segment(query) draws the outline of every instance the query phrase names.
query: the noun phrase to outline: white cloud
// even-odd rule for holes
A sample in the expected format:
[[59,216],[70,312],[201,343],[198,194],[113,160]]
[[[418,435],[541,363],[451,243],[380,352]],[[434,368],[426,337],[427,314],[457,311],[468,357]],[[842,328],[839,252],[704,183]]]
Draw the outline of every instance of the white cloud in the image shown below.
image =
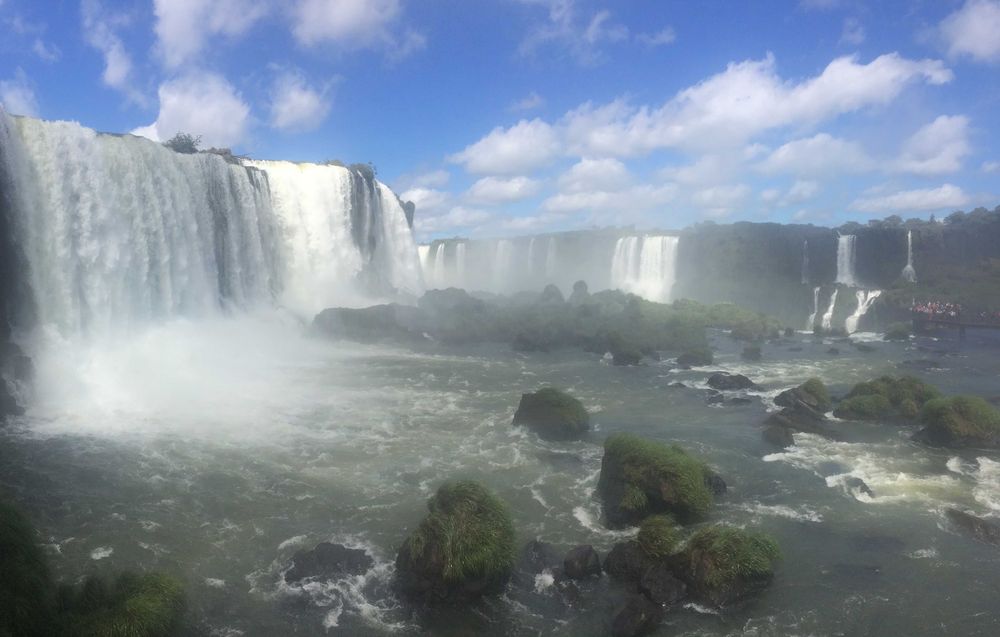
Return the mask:
[[331,101],[328,97],[329,86],[319,89],[310,86],[300,72],[292,70],[280,70],[272,85],[270,106],[271,116],[271,126],[278,129],[290,131],[308,131],[317,128],[327,116],[331,107]]
[[128,100],[144,106],[148,101],[143,94],[132,86],[132,62],[116,30],[128,24],[126,15],[106,11],[98,0],[83,0],[81,7],[84,37],[88,44],[102,53],[106,65],[101,78],[105,85],[122,92]]
[[488,174],[523,174],[546,165],[556,157],[560,149],[556,133],[550,125],[539,119],[522,120],[510,128],[497,127],[483,138],[450,157],[450,161],[464,165],[466,170],[473,173]]
[[450,204],[452,198],[450,193],[429,187],[417,186],[404,191],[400,194],[400,198],[405,201],[412,201],[421,213],[428,213],[436,211],[440,212]]
[[634,213],[647,211],[676,199],[678,190],[673,183],[663,185],[641,185],[619,190],[597,190],[563,193],[559,193],[546,199],[542,205],[543,209],[550,212],[568,213],[587,210],[605,212],[609,211]]
[[38,105],[32,84],[22,69],[18,67],[13,78],[6,80],[0,80],[0,103],[7,112],[14,114],[34,117],[38,117]]
[[33,43],[32,48],[33,52],[44,62],[51,63],[58,61],[61,57],[61,50],[55,45],[48,45],[41,38],[36,38]]
[[162,84],[158,91],[160,103],[159,115],[152,125],[134,130],[133,134],[141,135],[156,140],[165,140],[180,132],[202,137],[203,144],[207,146],[229,147],[240,143],[245,139],[250,122],[250,109],[237,92],[223,77],[215,74],[198,72],[189,74]]
[[469,228],[486,222],[494,216],[490,213],[479,209],[456,206],[441,214],[431,215],[417,214],[414,222],[415,230],[419,236],[426,236],[432,233],[441,233],[447,231],[453,232]]
[[155,30],[161,55],[167,67],[176,68],[196,57],[211,37],[220,36],[235,38],[243,35],[268,12],[268,2],[264,0],[154,0],[154,10],[156,17]]
[[893,53],[880,56],[867,64],[859,63],[855,55],[835,59],[818,76],[796,83],[783,80],[777,73],[773,57],[730,64],[726,70],[682,91],[661,107],[654,109],[645,106],[635,109],[621,99],[600,107],[587,103],[567,114],[564,121],[570,147],[580,154],[595,156],[626,156],[642,154],[661,148],[708,149],[743,144],[756,134],[783,127],[813,125],[842,114],[892,102],[908,84],[918,81],[939,84],[949,82],[954,75],[938,60],[910,60]]
[[394,184],[394,189],[398,191],[403,191],[415,188],[440,188],[446,186],[450,180],[450,174],[447,170],[441,169],[414,174],[409,174],[399,177]]
[[670,44],[676,41],[676,34],[673,28],[669,26],[655,33],[641,33],[636,35],[635,38],[638,42],[650,47],[656,47]]
[[297,41],[304,46],[314,46],[330,43],[349,50],[372,48],[383,48],[391,61],[397,61],[425,47],[427,37],[413,29],[407,28],[398,33],[394,33],[402,13],[401,0],[296,0],[291,6],[292,32]]
[[529,95],[517,101],[510,106],[510,110],[515,111],[529,111],[541,107],[546,101],[537,93],[533,91]]
[[856,46],[860,45],[866,40],[866,32],[864,27],[857,18],[849,17],[844,20],[840,42],[847,45]]
[[763,172],[770,174],[782,173],[817,176],[827,176],[841,173],[862,172],[872,169],[873,163],[859,144],[831,136],[826,133],[820,133],[812,137],[790,141],[777,148],[758,165]]
[[815,181],[803,180],[798,180],[790,187],[788,191],[780,201],[780,205],[786,206],[799,204],[811,199],[820,192],[821,188],[819,183]]
[[465,195],[470,202],[484,204],[506,203],[525,199],[534,196],[540,191],[541,185],[540,181],[521,176],[506,179],[494,177],[485,177],[476,181]]
[[970,146],[967,138],[968,118],[961,116],[946,116],[942,115],[916,132],[906,143],[901,156],[896,165],[896,170],[924,175],[936,175],[955,172],[961,170],[963,158],[970,153]]
[[582,16],[577,9],[575,0],[519,0],[525,4],[541,5],[548,8],[548,20],[534,27],[520,44],[519,51],[522,55],[528,56],[537,54],[542,49],[552,49],[564,51],[571,57],[581,64],[587,65],[597,63],[602,57],[601,45],[626,40],[629,35],[628,29],[623,25],[614,22],[609,11],[601,10],[588,17]]
[[597,159],[583,158],[559,177],[558,184],[560,192],[567,193],[578,193],[592,191],[618,191],[628,186],[632,181],[628,170],[622,162],[613,158]]
[[963,7],[946,17],[940,25],[940,33],[948,49],[949,55],[960,56],[966,55],[983,62],[1000,62],[1000,0],[967,0]]
[[967,205],[972,199],[960,188],[951,184],[945,184],[937,188],[899,191],[888,195],[881,196],[863,197],[854,201],[850,207],[856,211],[884,214],[892,213],[925,212],[960,208]]
[[691,197],[692,203],[699,208],[704,215],[711,217],[724,217],[744,206],[751,193],[750,188],[744,184],[724,184],[710,187],[695,191]]
[[1000,161],[985,161],[981,167],[981,171],[985,173],[1000,173]]

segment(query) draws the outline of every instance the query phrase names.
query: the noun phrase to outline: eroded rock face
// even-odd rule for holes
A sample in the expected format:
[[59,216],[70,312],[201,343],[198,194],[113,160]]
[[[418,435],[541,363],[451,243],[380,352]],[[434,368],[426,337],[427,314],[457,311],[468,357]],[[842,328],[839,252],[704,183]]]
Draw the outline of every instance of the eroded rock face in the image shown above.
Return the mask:
[[352,549],[339,544],[324,542],[317,545],[314,549],[307,551],[298,551],[292,558],[292,566],[284,575],[285,582],[292,583],[308,578],[315,578],[332,579],[349,575],[357,575],[365,573],[374,565],[374,559],[362,549]]

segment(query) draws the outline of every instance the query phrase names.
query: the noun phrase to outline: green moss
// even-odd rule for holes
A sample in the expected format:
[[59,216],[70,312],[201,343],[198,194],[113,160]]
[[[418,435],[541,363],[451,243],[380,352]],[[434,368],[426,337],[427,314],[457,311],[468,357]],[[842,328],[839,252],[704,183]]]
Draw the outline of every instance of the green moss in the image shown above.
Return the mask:
[[511,571],[515,556],[515,530],[509,510],[504,502],[476,481],[459,481],[443,484],[428,502],[429,514],[409,538],[409,560],[419,563],[418,568],[431,564],[440,571],[438,575],[446,582],[460,582],[468,579],[500,577]]
[[648,498],[643,490],[630,483],[625,485],[625,491],[620,504],[621,507],[627,510],[635,512],[639,512],[645,509],[648,505]]
[[921,419],[928,427],[935,429],[956,439],[966,439],[988,441],[1000,439],[1000,412],[983,399],[975,396],[957,396],[949,398],[940,398],[929,401],[923,408]]
[[616,465],[621,467],[625,484],[625,497],[618,505],[623,507],[634,502],[634,491],[641,491],[651,503],[659,500],[682,515],[701,516],[707,512],[713,501],[712,495],[705,483],[705,476],[708,469],[704,463],[688,454],[680,447],[647,440],[627,433],[619,433],[608,437],[604,444],[605,455],[611,457]]
[[649,557],[656,558],[662,558],[672,554],[680,539],[679,533],[673,521],[669,516],[661,515],[654,515],[643,521],[639,528],[637,539],[640,546]]
[[813,377],[809,379],[801,385],[801,389],[811,395],[816,401],[821,411],[827,411],[833,406],[827,389],[824,383],[818,378]]
[[930,400],[940,396],[939,392],[932,386],[912,376],[895,377],[883,376],[882,377],[855,385],[844,400],[833,413],[838,417],[855,420],[870,420],[894,417],[911,419],[917,416],[921,407]]
[[74,637],[166,637],[176,632],[184,607],[184,593],[182,584],[175,578],[161,573],[148,573],[142,574],[122,573],[111,584],[98,577],[89,577],[76,595],[64,593],[66,633]]
[[878,394],[862,395],[846,399],[840,403],[834,411],[834,416],[847,420],[875,420],[891,416],[893,412],[892,405],[886,397]]
[[52,583],[44,553],[37,543],[34,530],[25,517],[13,505],[0,501],[0,635],[29,636],[48,634]]
[[565,392],[550,387],[541,389],[534,393],[523,394],[513,420],[513,425],[528,425],[541,436],[552,439],[566,439],[578,437],[589,429],[589,415],[582,403]]
[[911,333],[911,329],[909,324],[901,322],[897,322],[889,325],[886,329],[884,335],[884,339],[887,340],[904,341],[909,339]]
[[701,583],[711,588],[729,587],[742,579],[766,578],[772,576],[774,562],[780,558],[780,551],[776,542],[769,536],[732,527],[716,525],[700,529],[691,536],[684,550],[684,558],[692,573],[697,573]]

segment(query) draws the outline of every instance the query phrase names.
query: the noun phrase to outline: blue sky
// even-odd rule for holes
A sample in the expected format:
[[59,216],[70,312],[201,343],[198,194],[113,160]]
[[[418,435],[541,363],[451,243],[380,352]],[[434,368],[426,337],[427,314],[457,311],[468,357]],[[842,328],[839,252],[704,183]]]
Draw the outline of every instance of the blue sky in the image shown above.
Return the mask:
[[706,220],[798,221],[832,225],[894,214],[920,217],[1000,202],[1000,0],[805,0],[742,2],[567,0],[0,0],[0,100],[9,112],[76,121],[99,130],[166,138],[179,130],[202,135],[205,142],[264,159],[373,161],[381,178],[417,205],[417,237],[509,235],[605,225],[675,228]]

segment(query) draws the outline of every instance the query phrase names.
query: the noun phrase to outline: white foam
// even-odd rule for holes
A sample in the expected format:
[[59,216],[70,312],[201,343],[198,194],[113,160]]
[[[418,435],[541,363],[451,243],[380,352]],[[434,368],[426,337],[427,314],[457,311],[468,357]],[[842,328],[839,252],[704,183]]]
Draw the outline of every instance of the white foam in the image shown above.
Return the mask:
[[551,571],[547,569],[535,576],[534,586],[535,592],[541,594],[554,584],[555,579]]
[[91,560],[100,560],[109,557],[114,553],[114,549],[110,547],[98,547],[93,550],[90,554]]
[[204,582],[207,586],[220,589],[225,588],[226,584],[225,580],[221,579],[213,578],[205,578]]
[[976,484],[973,490],[973,496],[977,502],[988,508],[994,513],[1000,512],[1000,463],[985,457],[977,457],[978,468],[975,474]]
[[742,503],[735,507],[756,515],[785,518],[799,521],[819,523],[823,521],[822,515],[811,508],[806,506],[801,507],[797,510],[791,507],[782,505],[767,505],[757,502],[751,503]]
[[299,545],[304,543],[308,539],[306,535],[298,535],[287,539],[281,542],[278,547],[279,550],[283,550],[291,546]]

